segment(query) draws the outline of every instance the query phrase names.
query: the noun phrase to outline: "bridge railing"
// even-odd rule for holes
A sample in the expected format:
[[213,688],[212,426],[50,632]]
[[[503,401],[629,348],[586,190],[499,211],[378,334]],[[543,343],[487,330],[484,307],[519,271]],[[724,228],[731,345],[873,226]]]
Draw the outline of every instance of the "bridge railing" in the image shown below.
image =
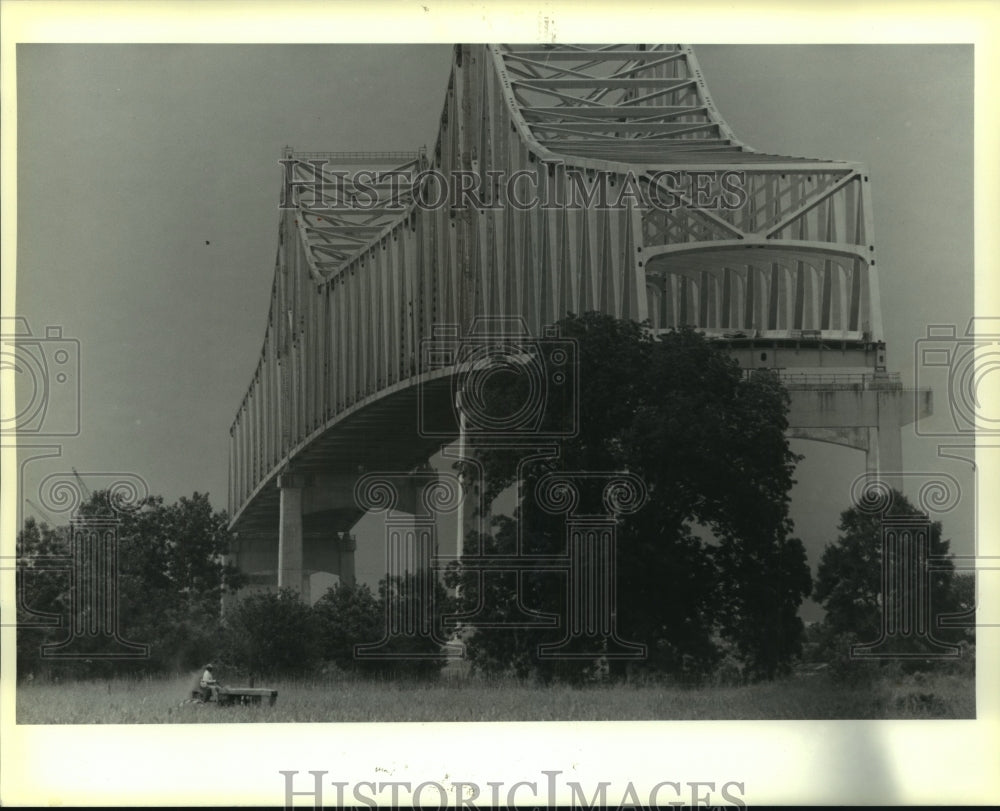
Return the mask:
[[[813,389],[818,388],[855,390],[894,390],[903,388],[899,373],[813,373],[787,372],[778,370],[777,375],[787,389]],[[747,370],[749,374],[754,370]]]
[[[373,162],[385,162],[414,160],[426,156],[426,150],[422,148],[418,150],[404,151],[384,151],[380,152],[366,151],[313,151],[309,152],[297,150],[294,151],[294,157],[299,160],[323,160],[331,163],[346,164],[354,163],[361,166],[371,166]],[[289,149],[289,157],[293,153]]]

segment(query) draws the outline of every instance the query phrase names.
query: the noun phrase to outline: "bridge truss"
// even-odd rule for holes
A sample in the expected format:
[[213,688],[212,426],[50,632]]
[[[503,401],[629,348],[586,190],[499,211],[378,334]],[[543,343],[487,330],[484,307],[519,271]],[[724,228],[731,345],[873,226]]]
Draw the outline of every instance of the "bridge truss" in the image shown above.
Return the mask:
[[[265,336],[256,370],[231,428],[230,511],[234,528],[263,530],[277,525],[279,475],[290,470],[319,475],[354,472],[359,465],[417,465],[442,444],[419,438],[414,390],[446,379],[452,370],[428,366],[419,348],[443,324],[467,330],[477,316],[521,317],[534,336],[569,312],[599,311],[648,323],[656,331],[688,324],[727,344],[745,367],[879,374],[885,363],[869,176],[860,163],[763,154],[740,142],[716,110],[692,48],[681,45],[538,46],[456,45],[435,147],[428,153],[286,153],[275,273]],[[840,442],[873,450],[870,431],[883,423],[876,403],[871,414],[816,438]],[[441,177],[458,182],[441,201]],[[810,405],[799,416],[808,426]],[[898,388],[888,377],[881,390]]]

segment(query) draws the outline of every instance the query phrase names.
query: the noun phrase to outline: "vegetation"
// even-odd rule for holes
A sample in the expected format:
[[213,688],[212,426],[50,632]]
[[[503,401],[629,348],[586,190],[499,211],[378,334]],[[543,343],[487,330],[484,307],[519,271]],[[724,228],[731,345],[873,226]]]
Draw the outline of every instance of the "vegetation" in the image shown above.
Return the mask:
[[[124,640],[149,646],[148,658],[104,660],[100,656],[121,650],[121,644],[108,633],[72,635],[74,659],[43,657],[43,646],[59,644],[71,636],[70,620],[73,588],[69,566],[46,567],[53,557],[70,555],[71,537],[70,527],[53,528],[29,518],[18,538],[19,552],[25,567],[20,576],[22,601],[19,606],[18,674],[71,671],[78,676],[134,672],[169,672],[198,666],[208,660],[218,644],[222,592],[240,586],[241,574],[224,560],[230,543],[225,513],[213,511],[207,495],[198,493],[167,506],[159,496],[150,496],[134,504],[120,502],[108,490],[92,493],[75,515],[75,521],[112,521],[117,540],[117,578],[83,565],[76,586],[77,594],[96,592],[117,601],[120,635]],[[79,628],[111,631],[104,617],[94,615],[100,604],[84,600],[71,614]],[[59,623],[41,627],[46,615]]]
[[[854,507],[841,513],[838,540],[824,549],[817,573],[815,596],[826,612],[823,622],[813,630],[811,657],[829,662],[834,675],[844,681],[863,682],[877,678],[883,668],[890,666],[911,672],[949,669],[953,666],[939,656],[943,650],[937,643],[960,646],[963,660],[970,662],[974,658],[975,628],[939,627],[935,620],[945,615],[964,615],[973,619],[975,608],[975,576],[956,574],[950,556],[950,542],[943,539],[941,523],[929,521],[900,491],[892,490],[887,501],[887,510],[879,512]],[[935,558],[927,596],[931,620],[929,637],[915,633],[888,639],[881,652],[906,656],[902,660],[857,658],[850,655],[851,646],[877,642],[882,635],[884,613],[901,594],[883,593],[882,525],[885,517],[894,518],[907,517],[927,523],[930,555]],[[887,559],[888,565],[901,564],[891,553]],[[909,594],[909,602],[915,606],[918,594]]]
[[[526,684],[515,680],[445,679],[432,683],[337,676],[311,679],[278,679],[264,683],[280,692],[275,705],[222,708],[212,704],[178,706],[189,686],[188,679],[161,677],[21,685],[17,692],[17,720],[18,724],[99,723],[211,723],[525,721],[722,720],[792,720],[914,718],[975,718],[975,683],[956,674],[915,674],[895,680],[884,679],[863,690],[819,676],[792,676],[741,687],[685,687],[657,684],[571,686]],[[224,670],[218,675],[225,681],[228,677]]]
[[[241,574],[225,561],[231,541],[226,516],[199,493],[167,506],[158,496],[128,506],[99,491],[80,507],[74,521],[113,520],[118,546],[116,592],[121,638],[72,632],[102,624],[97,603],[71,607],[74,586],[68,569],[45,565],[72,552],[72,530],[27,520],[19,538],[18,719],[29,723],[271,720],[280,721],[974,717],[975,636],[971,629],[933,629],[936,640],[961,645],[962,657],[941,661],[919,637],[899,644],[906,661],[854,659],[850,646],[879,639],[883,611],[880,515],[853,508],[842,513],[837,541],[825,548],[814,594],[827,611],[825,621],[804,629],[797,610],[812,586],[803,546],[793,533],[787,505],[796,458],[785,441],[787,394],[772,375],[745,375],[726,353],[689,329],[653,339],[637,325],[593,313],[561,321],[562,336],[575,342],[582,398],[546,402],[542,432],[576,421],[558,456],[521,465],[517,455],[497,444],[470,442],[476,460],[461,471],[482,486],[487,504],[516,481],[519,485],[515,516],[491,516],[482,535],[465,539],[469,554],[566,555],[566,517],[538,495],[544,476],[576,477],[579,515],[606,515],[603,471],[633,473],[645,488],[645,506],[616,516],[617,633],[623,641],[645,645],[645,660],[619,661],[607,635],[570,633],[561,658],[544,659],[540,648],[565,639],[567,575],[522,563],[523,572],[481,572],[455,564],[440,584],[411,574],[381,581],[377,594],[365,585],[338,585],[310,607],[289,589],[246,597],[221,614],[221,596],[242,584]],[[168,676],[198,668],[211,659],[222,682],[264,681],[281,689],[280,708],[263,712],[248,707],[215,715],[173,703],[188,691]],[[929,523],[930,553],[936,560],[929,595],[934,614],[975,614],[974,578],[955,574],[940,523]],[[496,415],[514,413],[527,395],[518,376],[499,376],[478,393],[483,407]],[[459,667],[446,657],[447,615],[474,616],[478,627],[460,630],[467,658]],[[124,640],[149,645],[149,657],[127,659],[107,658]],[[902,494],[893,491],[888,516],[922,516]],[[105,589],[108,582],[84,566],[74,588]],[[69,637],[78,656],[72,662],[42,655]],[[583,576],[599,579],[602,560],[585,561]],[[540,628],[536,620],[548,616],[558,624]]]
[[[289,589],[255,595],[240,601],[226,618],[222,637],[223,661],[233,671],[250,677],[293,676],[318,672],[351,674],[382,678],[431,678],[437,676],[446,661],[438,640],[443,641],[443,615],[448,611],[449,597],[438,583],[431,605],[423,605],[419,599],[418,579],[413,575],[382,579],[377,598],[367,585],[340,584],[330,589],[311,607],[302,602],[299,594]],[[428,621],[435,630],[433,635],[416,633],[416,627],[402,627],[395,633],[387,634],[387,616],[418,618],[424,610],[428,611]],[[367,655],[357,655],[357,645],[369,647]]]
[[[812,587],[803,545],[792,533],[788,502],[796,456],[790,452],[785,436],[788,395],[775,377],[763,373],[747,377],[730,355],[689,328],[654,339],[637,324],[589,312],[560,321],[561,336],[576,343],[581,394],[577,414],[570,400],[548,402],[542,434],[576,419],[577,434],[561,442],[559,457],[520,467],[518,454],[486,443],[471,443],[482,470],[485,504],[517,480],[521,485],[516,515],[526,552],[540,555],[565,553],[565,519],[540,504],[535,491],[543,476],[557,472],[631,471],[641,479],[649,494],[645,508],[618,519],[618,583],[617,622],[623,638],[647,646],[646,670],[703,678],[729,651],[750,678],[771,678],[788,671],[801,646],[802,628],[797,609]],[[483,672],[581,680],[588,677],[605,640],[580,637],[573,640],[572,652],[595,654],[591,660],[547,662],[538,656],[538,644],[558,642],[562,630],[478,629],[469,640],[471,663]],[[461,588],[463,610],[487,606],[478,619],[503,624],[524,609],[561,617],[566,601],[564,577],[538,569],[523,576],[520,605],[514,574],[481,578],[476,571],[453,571],[448,583]],[[527,396],[524,380],[497,379],[497,384],[477,393],[485,411],[494,414],[514,413]],[[511,554],[516,550],[518,533],[515,521],[500,517],[491,522],[489,536],[465,540],[467,549]],[[579,514],[604,514],[600,482],[582,479]],[[462,474],[474,479],[478,468],[468,463]],[[611,670],[622,675],[625,665],[612,659]]]
[[226,617],[223,646],[223,661],[234,664],[241,670],[255,676],[279,673],[292,675],[310,673],[319,659],[320,652],[315,644],[313,629],[313,613],[296,592],[288,588],[277,591],[251,595],[240,601]]

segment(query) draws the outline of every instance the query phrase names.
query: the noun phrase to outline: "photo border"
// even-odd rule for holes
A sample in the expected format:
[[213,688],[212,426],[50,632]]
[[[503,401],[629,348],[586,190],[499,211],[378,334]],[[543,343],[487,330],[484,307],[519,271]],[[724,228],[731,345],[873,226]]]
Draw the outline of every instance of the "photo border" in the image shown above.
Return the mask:
[[[561,780],[579,780],[590,793],[599,781],[611,781],[610,798],[631,781],[643,798],[658,781],[743,782],[743,802],[755,804],[908,803],[971,804],[1000,796],[995,760],[1000,740],[1000,666],[996,628],[978,628],[977,721],[616,722],[340,724],[18,726],[14,722],[15,628],[3,627],[0,701],[2,780],[0,796],[4,804],[155,805],[278,805],[284,801],[282,770],[326,770],[328,781],[398,780],[478,783],[483,789],[488,781],[544,780],[543,770],[562,770]],[[655,6],[617,2],[614,7],[565,3],[460,3],[425,0],[363,4],[190,2],[107,3],[4,0],[0,6],[2,91],[3,317],[15,316],[16,212],[16,44],[20,42],[309,42],[524,41],[540,39],[574,42],[623,40],[637,32],[669,32],[671,40],[698,43],[808,43],[971,42],[975,44],[975,312],[997,313],[1000,242],[998,235],[998,105],[990,90],[1000,78],[1000,7],[988,2],[783,4],[704,2]],[[16,536],[17,494],[5,483],[16,482],[16,451],[3,448],[2,554],[9,554]],[[981,499],[976,531],[981,554],[998,554],[996,502]],[[996,464],[986,457],[978,467],[979,493],[1000,492]],[[14,571],[1,571],[4,610],[9,611]]]

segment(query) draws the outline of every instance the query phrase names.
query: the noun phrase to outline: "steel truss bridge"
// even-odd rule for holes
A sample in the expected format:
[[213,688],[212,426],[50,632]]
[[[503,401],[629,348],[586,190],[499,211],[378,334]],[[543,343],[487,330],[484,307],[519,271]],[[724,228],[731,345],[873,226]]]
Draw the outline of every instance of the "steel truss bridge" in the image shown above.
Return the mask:
[[930,411],[930,394],[905,397],[897,377],[887,374],[869,174],[860,163],[765,154],[741,143],[717,111],[692,48],[680,45],[456,45],[435,145],[431,151],[298,153],[286,149],[274,277],[267,324],[257,366],[231,429],[229,512],[240,539],[235,560],[261,584],[298,586],[315,570],[353,578],[352,526],[362,513],[353,495],[360,470],[414,470],[458,432],[457,423],[431,436],[419,426],[421,408],[452,415],[451,382],[458,368],[421,350],[440,334],[468,336],[477,318],[519,319],[536,338],[568,312],[596,311],[649,323],[655,331],[689,324],[726,345],[746,370],[768,368],[787,376],[793,398],[790,435],[864,449],[869,470],[888,474],[901,469],[900,426]]

